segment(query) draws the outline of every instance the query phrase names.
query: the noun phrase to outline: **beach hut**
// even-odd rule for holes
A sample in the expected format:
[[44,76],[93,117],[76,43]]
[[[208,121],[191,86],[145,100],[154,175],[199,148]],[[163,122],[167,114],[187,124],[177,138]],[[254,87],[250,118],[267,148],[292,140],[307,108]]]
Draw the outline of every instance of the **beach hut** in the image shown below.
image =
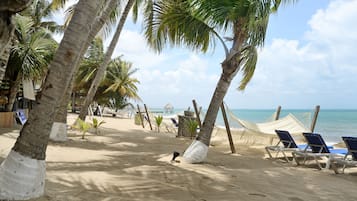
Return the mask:
[[169,103],[164,106],[164,112],[166,113],[170,113],[168,114],[173,113],[174,108],[173,105],[172,105]]

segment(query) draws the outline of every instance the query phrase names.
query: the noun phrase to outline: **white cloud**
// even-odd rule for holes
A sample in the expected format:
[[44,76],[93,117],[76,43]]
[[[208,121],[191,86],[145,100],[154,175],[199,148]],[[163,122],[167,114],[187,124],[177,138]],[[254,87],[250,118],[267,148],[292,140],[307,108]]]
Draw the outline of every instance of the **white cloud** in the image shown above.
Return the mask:
[[183,108],[191,105],[191,100],[193,99],[202,100],[206,104],[211,95],[212,91],[214,88],[218,77],[215,75],[209,74],[207,69],[208,65],[207,62],[197,55],[188,53],[186,58],[181,56],[177,58],[174,55],[169,59],[171,68],[159,67],[155,70],[142,68],[135,74],[141,82],[139,89],[139,93],[143,100],[145,102],[152,107],[159,107],[163,106],[168,102],[172,103],[175,107]]
[[123,30],[119,39],[118,45],[117,45],[113,56],[117,56],[121,55],[125,56],[123,58],[129,61],[133,62],[134,67],[142,69],[143,67],[147,68],[158,67],[156,66],[166,60],[166,54],[157,54],[152,50],[148,48],[145,40],[142,35],[137,32],[132,31],[128,30]]
[[[355,104],[357,99],[354,87],[357,86],[357,62],[356,58],[357,46],[357,29],[353,20],[357,19],[357,0],[338,0],[330,3],[327,9],[323,10],[318,10],[309,22],[310,30],[306,32],[305,42],[296,40],[274,39],[272,43],[267,45],[260,54],[257,68],[253,79],[244,93],[237,93],[231,91],[228,97],[234,107],[261,108],[272,108],[280,104],[286,105],[289,108],[301,108],[312,107],[317,104],[321,104],[325,108],[356,108]],[[234,100],[240,100],[238,104]]]

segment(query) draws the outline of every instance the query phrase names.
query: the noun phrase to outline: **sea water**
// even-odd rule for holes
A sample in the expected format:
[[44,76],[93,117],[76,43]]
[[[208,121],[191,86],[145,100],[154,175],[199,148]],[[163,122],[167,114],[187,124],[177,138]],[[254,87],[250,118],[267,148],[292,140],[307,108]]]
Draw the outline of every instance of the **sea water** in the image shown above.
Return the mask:
[[[351,110],[325,109],[321,109],[318,114],[318,116],[314,131],[315,132],[321,134],[326,142],[330,144],[342,142],[341,136],[352,136],[357,137],[357,109]],[[274,109],[231,109],[227,109],[227,114],[231,128],[240,128],[241,126],[235,121],[229,118],[230,114],[235,116],[241,119],[249,121],[256,123],[261,123],[273,120],[274,119],[276,110]],[[314,114],[314,110],[303,110],[282,109],[280,114],[280,118],[282,118],[290,113],[294,115],[307,129],[310,129],[312,121]],[[224,126],[223,116],[220,111],[216,120],[216,125],[220,126]],[[176,109],[176,114],[179,114],[184,110]],[[207,112],[203,109],[203,113]]]
[[[314,132],[321,134],[326,142],[327,143],[335,143],[342,142],[341,136],[352,136],[357,137],[357,110],[343,110],[321,109],[318,114],[317,121],[315,127]],[[269,121],[273,120],[275,116],[275,110],[264,110],[242,109],[232,109],[227,112],[233,113],[236,117],[253,122],[258,123]],[[294,115],[306,128],[311,129],[312,120],[314,115],[314,110],[281,110],[280,119],[290,113]],[[217,118],[216,123],[218,125],[224,125],[222,114],[220,113]],[[241,127],[237,124],[233,124],[235,123],[231,120],[232,127]]]

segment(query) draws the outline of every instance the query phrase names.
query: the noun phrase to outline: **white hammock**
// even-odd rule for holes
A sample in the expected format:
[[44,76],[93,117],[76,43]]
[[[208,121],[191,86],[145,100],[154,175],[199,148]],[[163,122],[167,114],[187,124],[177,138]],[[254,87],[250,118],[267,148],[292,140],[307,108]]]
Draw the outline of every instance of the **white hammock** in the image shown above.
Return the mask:
[[261,123],[255,123],[240,119],[237,117],[232,113],[230,113],[230,117],[239,123],[244,128],[255,132],[267,134],[276,134],[275,131],[276,129],[289,131],[291,134],[295,134],[309,131],[294,115],[290,114],[278,120]]

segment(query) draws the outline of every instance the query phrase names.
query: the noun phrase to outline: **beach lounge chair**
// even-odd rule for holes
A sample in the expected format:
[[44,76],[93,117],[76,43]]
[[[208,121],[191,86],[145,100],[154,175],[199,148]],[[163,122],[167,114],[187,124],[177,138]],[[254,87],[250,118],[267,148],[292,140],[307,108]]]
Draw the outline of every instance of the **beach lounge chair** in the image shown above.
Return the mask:
[[179,125],[175,118],[170,118],[172,122],[175,126],[176,127],[180,126]]
[[276,152],[276,154],[275,158],[277,158],[278,154],[281,152],[288,163],[289,161],[289,160],[285,152],[288,151],[292,151],[303,150],[306,148],[307,144],[297,145],[289,132],[284,130],[275,130],[275,131],[279,138],[279,142],[274,146],[266,146],[265,148],[270,158],[273,158],[271,153],[272,151]]
[[178,131],[178,124],[175,118],[172,118],[168,119],[164,119],[163,124],[166,128],[167,132],[172,133],[177,133]]
[[332,168],[335,172],[336,174],[340,173],[338,171],[338,165],[342,165],[343,166],[342,171],[343,174],[345,169],[348,166],[357,166],[357,137],[342,137],[342,138],[345,143],[348,150],[348,154],[344,155],[346,156],[342,158],[334,158],[336,157],[331,158],[331,162]]
[[347,153],[347,149],[332,149],[327,146],[324,140],[320,134],[314,133],[303,133],[308,145],[304,150],[293,151],[292,153],[293,157],[297,164],[298,165],[300,165],[298,158],[298,156],[302,156],[304,158],[303,163],[304,165],[308,158],[313,158],[317,164],[320,170],[322,167],[318,160],[322,157],[327,157],[328,160],[327,160],[325,168],[329,170],[331,159],[331,158],[341,156],[339,157],[346,155]]

